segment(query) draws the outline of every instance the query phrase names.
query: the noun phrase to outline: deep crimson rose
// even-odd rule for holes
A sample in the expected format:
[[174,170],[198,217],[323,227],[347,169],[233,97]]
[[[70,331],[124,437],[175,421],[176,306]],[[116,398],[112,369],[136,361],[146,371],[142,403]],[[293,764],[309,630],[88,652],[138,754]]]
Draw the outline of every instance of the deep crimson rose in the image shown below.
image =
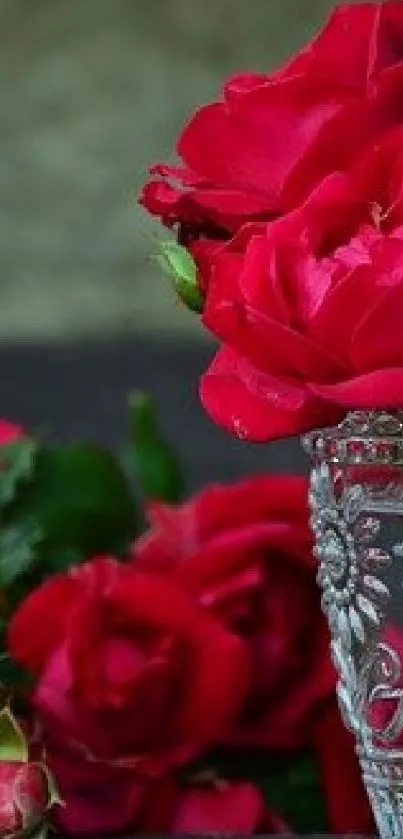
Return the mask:
[[218,485],[207,488],[177,509],[154,503],[150,510],[152,529],[134,545],[134,565],[143,571],[159,572],[195,595],[198,601],[249,642],[253,663],[253,686],[236,725],[228,736],[231,744],[277,748],[299,747],[309,741],[311,725],[320,702],[334,693],[335,676],[328,652],[328,634],[320,606],[320,599],[316,583],[316,563],[311,552],[312,540],[308,524],[307,499],[307,482],[303,477],[258,476],[231,486]]
[[296,206],[325,175],[348,165],[372,137],[403,120],[401,89],[403,78],[403,7],[399,0],[390,2],[340,6],[334,12],[318,37],[281,69],[269,75],[252,73],[235,76],[225,83],[221,100],[201,108],[190,120],[178,141],[177,151],[184,165],[174,166],[156,165],[151,170],[153,180],[146,185],[140,200],[149,212],[160,217],[167,226],[179,225],[180,235],[192,250],[192,241],[200,239],[203,244],[228,238],[246,221],[256,218],[270,219]]
[[45,742],[56,749],[58,743],[108,771],[113,784],[113,772],[125,767],[141,776],[155,777],[173,766],[181,765],[213,743],[238,711],[249,683],[249,657],[245,644],[202,608],[179,587],[157,575],[145,575],[110,558],[101,558],[46,581],[20,605],[11,622],[8,642],[13,657],[37,677],[34,705],[44,730]]
[[[277,749],[307,747],[315,749],[320,763],[330,827],[337,832],[372,832],[372,818],[355,755],[353,739],[344,729],[335,702],[335,674],[330,660],[328,631],[320,608],[320,598],[316,583],[316,564],[312,556],[307,507],[307,484],[304,478],[280,476],[250,478],[232,486],[216,485],[204,490],[179,508],[153,503],[150,508],[151,529],[134,547],[134,563],[143,571],[158,572],[180,584],[249,643],[254,664],[251,690],[236,723],[227,733],[226,742],[234,746],[253,746]],[[341,772],[344,780],[343,793],[336,778]],[[329,740],[334,736],[338,742],[329,749]]]
[[240,436],[262,441],[338,421],[348,409],[391,409],[403,406],[403,353],[400,318],[403,295],[403,129],[395,129],[369,150],[349,171],[326,177],[299,208],[273,223],[248,225],[221,253],[209,285],[203,318],[207,326],[224,343],[201,384],[202,401],[215,420]]

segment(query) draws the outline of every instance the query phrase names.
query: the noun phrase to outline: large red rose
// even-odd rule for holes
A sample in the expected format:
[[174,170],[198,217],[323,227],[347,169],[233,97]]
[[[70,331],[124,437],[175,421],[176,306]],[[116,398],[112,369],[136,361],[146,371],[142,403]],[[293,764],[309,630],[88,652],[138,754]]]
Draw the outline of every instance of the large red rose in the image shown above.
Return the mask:
[[229,79],[224,86],[222,99],[200,109],[190,120],[178,141],[177,151],[184,164],[179,166],[156,165],[151,170],[154,179],[144,188],[140,202],[167,225],[179,224],[185,242],[200,238],[203,242],[228,238],[243,223],[254,218],[272,218],[297,205],[326,174],[346,166],[372,137],[403,119],[403,106],[400,92],[403,79],[403,6],[398,0],[388,2],[341,6],[335,11],[319,36],[284,67],[272,74],[245,74]]
[[400,313],[403,297],[403,129],[395,129],[359,159],[351,170],[326,177],[300,207],[272,224],[256,224],[245,227],[220,255],[207,294],[203,318],[207,326],[224,344],[201,383],[203,403],[216,421],[240,436],[261,440],[296,433],[339,420],[348,408],[378,409],[403,407],[403,345],[401,339]]
[[181,765],[217,740],[238,711],[249,683],[249,659],[245,644],[186,594],[184,590],[158,575],[146,575],[108,558],[98,558],[92,562],[50,579],[30,595],[17,610],[10,627],[9,644],[13,657],[37,677],[34,704],[44,729],[45,741],[56,748],[58,743],[110,772],[124,768],[142,776],[155,777],[175,765]]
[[[335,673],[330,660],[328,632],[320,608],[320,598],[315,578],[316,564],[312,556],[307,507],[307,484],[304,478],[280,476],[247,479],[232,486],[219,485],[208,488],[180,507],[174,508],[155,503],[150,507],[151,529],[134,547],[134,563],[142,570],[167,576],[192,593],[199,601],[248,642],[254,666],[251,690],[235,725],[230,727],[225,740],[230,745],[286,749],[304,746],[315,749],[320,763],[330,825],[337,832],[371,832],[372,819],[367,799],[363,789],[351,735],[345,731],[335,704]],[[345,782],[341,791],[336,778],[341,772]],[[329,748],[333,735],[336,742]]]
[[308,525],[307,498],[307,482],[303,477],[262,477],[245,480],[232,486],[220,485],[209,487],[181,507],[173,508],[155,504],[151,508],[152,529],[134,546],[134,565],[142,571],[159,572],[195,595],[199,603],[219,617],[231,629],[247,640],[251,650],[253,663],[253,686],[236,724],[228,736],[231,743],[283,749],[300,746],[309,740],[311,726],[319,703],[334,693],[335,675],[328,653],[328,637],[315,578],[316,564],[311,552],[312,541]]

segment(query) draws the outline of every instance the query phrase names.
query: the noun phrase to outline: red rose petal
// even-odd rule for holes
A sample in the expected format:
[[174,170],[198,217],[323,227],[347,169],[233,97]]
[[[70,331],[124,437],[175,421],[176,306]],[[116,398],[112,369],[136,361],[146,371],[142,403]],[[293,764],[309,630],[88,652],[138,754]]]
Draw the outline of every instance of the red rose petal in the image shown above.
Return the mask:
[[228,348],[223,348],[218,352],[209,368],[201,379],[200,392],[202,402],[206,410],[215,422],[231,431],[235,436],[256,442],[260,442],[301,433],[316,427],[332,424],[341,418],[341,412],[317,397],[296,379],[292,380],[267,375],[258,371]]
[[399,267],[400,280],[399,284],[387,290],[378,304],[367,310],[367,314],[361,319],[354,335],[350,351],[352,362],[356,371],[363,372],[370,372],[375,368],[383,368],[403,366],[402,318],[403,302],[403,262]]
[[318,396],[330,401],[337,405],[348,408],[390,409],[403,407],[403,367],[376,370],[337,384],[323,384],[311,383],[309,386],[312,392]]
[[14,614],[9,627],[8,636],[8,645],[11,653],[15,660],[32,672],[39,674],[62,639],[71,613],[75,606],[79,582],[75,577],[67,575],[56,575],[31,592],[18,608]]
[[253,784],[246,782],[240,782],[228,783],[224,781],[221,787],[216,789],[209,787],[190,789],[183,794],[171,830],[176,835],[252,835],[259,832],[271,832],[279,830],[287,830],[285,823],[278,817],[267,812],[260,792]]
[[187,126],[178,143],[178,153],[192,169],[200,173],[212,183],[266,193],[267,209],[276,206],[285,181],[309,148],[313,146],[323,125],[335,116],[344,105],[343,97],[334,90],[319,90],[306,78],[297,77],[259,87],[236,99],[236,106],[232,109],[222,103],[215,103],[199,110]]

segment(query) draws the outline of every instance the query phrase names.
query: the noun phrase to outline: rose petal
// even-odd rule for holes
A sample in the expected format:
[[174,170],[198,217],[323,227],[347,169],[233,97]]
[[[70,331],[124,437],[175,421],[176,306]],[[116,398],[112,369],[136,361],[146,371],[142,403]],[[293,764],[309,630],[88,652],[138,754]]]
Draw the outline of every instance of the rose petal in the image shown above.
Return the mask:
[[266,195],[267,210],[276,205],[286,179],[303,157],[309,147],[313,146],[323,125],[338,113],[343,106],[345,100],[333,89],[319,90],[306,78],[297,77],[254,88],[251,92],[236,98],[233,109],[222,103],[215,103],[199,110],[187,126],[178,143],[178,152],[190,168],[200,173],[211,182],[239,189],[255,190]]
[[348,408],[363,408],[376,409],[403,408],[403,368],[398,368],[374,370],[368,373],[337,384],[321,384],[313,383],[309,385],[311,391],[319,397],[332,402],[336,405]]
[[201,379],[200,392],[202,402],[206,410],[215,422],[231,431],[235,436],[256,442],[260,442],[301,433],[315,427],[333,424],[341,418],[341,412],[317,397],[296,379],[287,379],[268,375],[260,372],[227,347],[218,352],[209,368]]
[[350,352],[352,362],[356,371],[361,373],[370,372],[375,368],[383,368],[403,366],[402,322],[403,292],[403,264],[398,268],[399,284],[387,290],[378,304],[369,309],[368,313],[360,322],[353,337]]
[[8,645],[14,659],[33,673],[39,674],[45,666],[49,658],[60,643],[64,635],[67,623],[74,609],[79,583],[75,577],[67,575],[55,575],[31,592],[18,608],[11,621],[8,632]]
[[403,60],[403,20],[401,4],[395,0],[390,0],[386,3],[381,3],[377,6],[374,6],[374,22],[373,37],[369,40],[370,48],[370,60],[369,73],[373,80],[379,75]]
[[[355,752],[353,735],[347,730],[341,718],[339,710],[334,699],[322,708],[315,721],[314,740],[319,761],[330,829],[338,834],[352,834],[372,835],[374,831],[373,819],[368,798],[363,786],[362,778]],[[341,773],[346,781],[343,785],[339,782]],[[328,748],[330,742],[333,748]]]
[[207,835],[211,834],[236,835],[252,835],[259,832],[269,832],[286,829],[285,823],[278,817],[267,812],[260,792],[253,784],[246,782],[237,782],[229,783],[223,782],[222,786],[215,789],[210,787],[190,789],[183,795],[170,832],[176,835]]
[[[52,821],[57,829],[63,834],[77,836],[130,835],[142,830],[144,817],[150,794],[149,784],[143,782],[130,771],[115,768],[109,765],[84,760],[74,752],[70,753],[64,745],[58,748],[51,746],[47,752],[48,761],[57,781],[61,796],[65,802],[63,806],[55,808]],[[162,826],[161,832],[168,831],[169,823]]]

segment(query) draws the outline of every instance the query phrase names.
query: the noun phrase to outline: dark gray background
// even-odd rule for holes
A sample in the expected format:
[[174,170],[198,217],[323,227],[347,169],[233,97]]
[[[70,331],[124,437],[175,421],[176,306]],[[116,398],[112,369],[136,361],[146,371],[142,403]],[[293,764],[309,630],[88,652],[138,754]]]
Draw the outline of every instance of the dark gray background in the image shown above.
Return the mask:
[[268,445],[253,445],[233,439],[209,420],[200,405],[197,389],[199,377],[212,354],[213,347],[197,341],[186,340],[134,338],[80,342],[42,342],[0,345],[0,415],[49,432],[54,439],[63,440],[86,437],[102,443],[119,445],[127,432],[127,396],[129,391],[138,388],[147,390],[153,397],[159,409],[163,428],[180,453],[188,473],[190,486],[196,488],[211,480],[231,480],[251,472],[279,470],[289,472],[305,470],[307,464],[297,439]]

